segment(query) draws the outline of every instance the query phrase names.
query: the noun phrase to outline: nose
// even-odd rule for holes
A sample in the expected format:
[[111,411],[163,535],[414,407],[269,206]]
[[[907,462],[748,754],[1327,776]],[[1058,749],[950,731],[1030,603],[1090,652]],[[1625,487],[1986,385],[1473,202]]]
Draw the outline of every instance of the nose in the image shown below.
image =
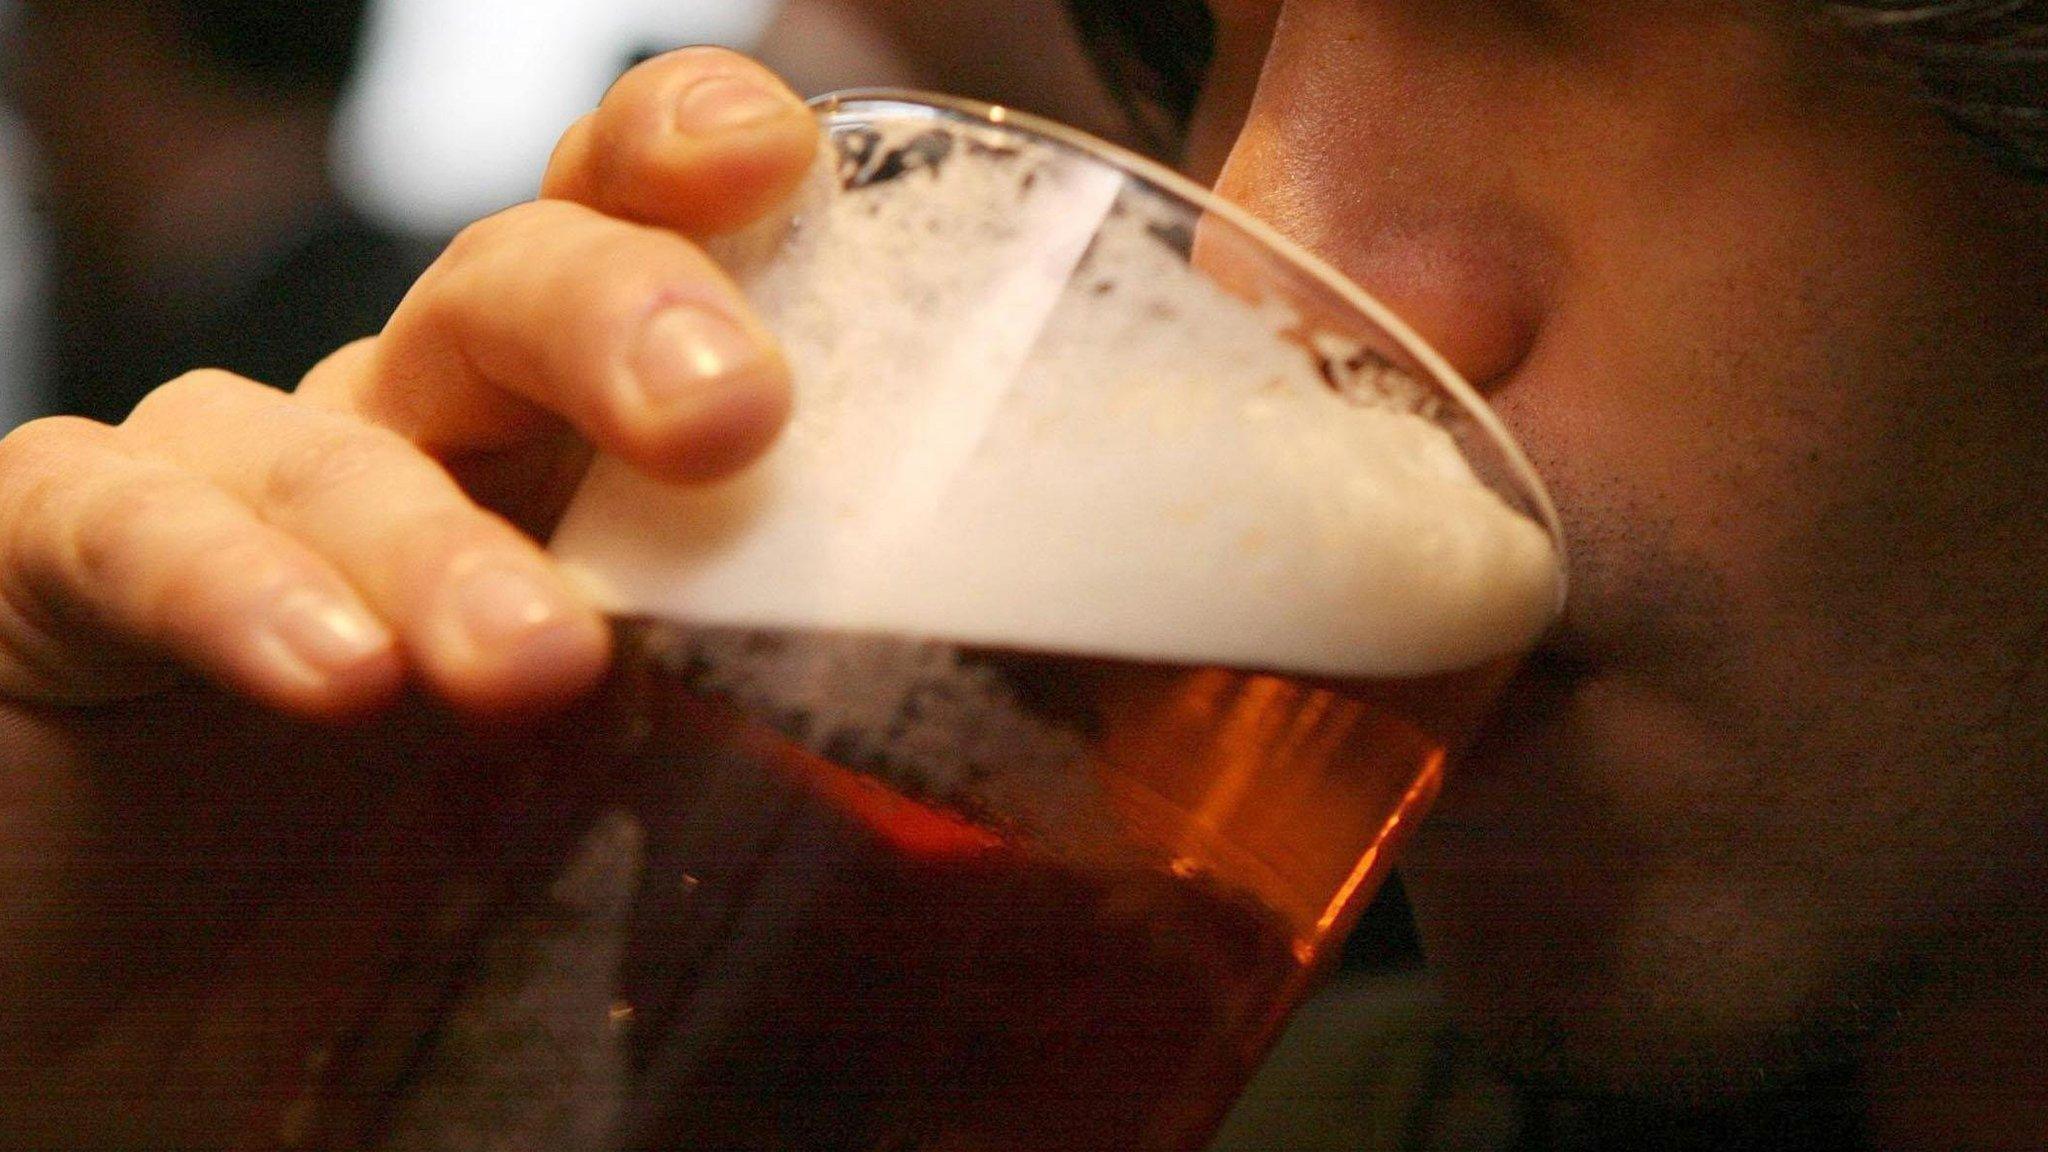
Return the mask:
[[1508,378],[1535,344],[1541,325],[1548,264],[1539,229],[1515,205],[1509,174],[1488,158],[1485,84],[1402,60],[1397,38],[1359,36],[1356,29],[1325,29],[1289,8],[1273,33],[1265,67],[1238,137],[1217,179],[1217,190],[1339,269],[1399,315],[1473,384],[1486,389]]

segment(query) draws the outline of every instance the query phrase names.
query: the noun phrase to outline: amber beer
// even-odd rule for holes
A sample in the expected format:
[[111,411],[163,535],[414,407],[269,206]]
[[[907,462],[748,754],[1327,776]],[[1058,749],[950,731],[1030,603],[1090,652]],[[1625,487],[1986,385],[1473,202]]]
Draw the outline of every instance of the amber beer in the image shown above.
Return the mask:
[[620,622],[625,718],[635,740],[619,803],[634,816],[640,886],[616,1009],[628,1054],[615,1146],[818,1152],[1072,1152],[1195,1149],[1209,1134],[1381,876],[1500,677],[1556,617],[1563,584],[1556,520],[1536,478],[1476,395],[1385,310],[1236,209],[1131,156],[1013,112],[893,92],[831,97],[820,108],[834,148],[793,211],[714,250],[781,344],[798,394],[791,423],[764,458],[718,484],[664,486],[611,459],[596,461],[550,548]]
[[[631,712],[640,732],[633,804],[647,830],[648,891],[624,978],[639,1106],[622,1134],[624,1147],[771,1150],[971,1149],[998,1152],[1195,1149],[1206,1141],[1385,866],[1387,843],[1425,807],[1453,726],[1491,691],[1494,669],[1409,683],[1310,683],[1269,674],[821,633],[681,629],[640,619],[620,627]],[[769,685],[719,665],[736,659],[782,679]],[[886,702],[873,710],[845,703],[880,685]],[[829,718],[863,712],[864,731]]]

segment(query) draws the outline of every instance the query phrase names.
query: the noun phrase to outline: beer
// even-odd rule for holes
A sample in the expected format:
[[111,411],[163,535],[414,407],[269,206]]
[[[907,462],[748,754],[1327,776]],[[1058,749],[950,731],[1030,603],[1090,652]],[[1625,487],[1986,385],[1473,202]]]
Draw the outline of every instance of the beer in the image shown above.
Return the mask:
[[798,397],[790,426],[759,463],[719,484],[664,487],[612,460],[597,460],[550,546],[621,623],[623,730],[635,736],[612,800],[630,822],[637,891],[615,1009],[628,1051],[608,1148],[971,1152],[1192,1149],[1202,1144],[1381,876],[1497,682],[1556,617],[1563,571],[1547,497],[1476,396],[1375,305],[1197,189],[1003,112],[966,112],[887,97],[838,101],[825,116],[835,153],[787,218],[713,247],[785,350]]
[[[625,796],[646,829],[645,886],[621,985],[636,1106],[620,1133],[620,1147],[779,1150],[981,1149],[1004,1152],[1196,1149],[1212,1132],[1376,876],[1355,875],[1361,851],[1424,804],[1447,738],[1393,709],[1428,699],[1434,721],[1456,711],[1451,695],[1484,696],[1491,671],[1425,685],[1309,684],[1265,674],[838,634],[679,628],[642,619],[621,627],[628,709],[642,733]],[[1002,745],[974,749],[975,732],[1002,733]]]

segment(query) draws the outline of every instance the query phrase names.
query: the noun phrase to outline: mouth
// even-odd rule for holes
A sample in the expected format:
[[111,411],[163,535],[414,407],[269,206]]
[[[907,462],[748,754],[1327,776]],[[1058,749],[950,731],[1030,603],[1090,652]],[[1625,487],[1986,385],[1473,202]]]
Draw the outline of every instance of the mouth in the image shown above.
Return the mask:
[[1510,738],[1531,724],[1553,719],[1560,714],[1577,688],[1596,674],[1598,665],[1582,643],[1577,642],[1567,627],[1562,625],[1523,661],[1501,690],[1469,753],[1480,754],[1487,746]]
[[1447,770],[1444,789],[1424,826],[1428,836],[1454,832],[1457,840],[1475,837],[1496,847],[1529,836],[1534,815],[1554,802],[1560,769],[1554,765],[1568,718],[1581,691],[1597,674],[1596,666],[1569,643],[1547,643],[1529,656],[1501,688],[1484,722]]

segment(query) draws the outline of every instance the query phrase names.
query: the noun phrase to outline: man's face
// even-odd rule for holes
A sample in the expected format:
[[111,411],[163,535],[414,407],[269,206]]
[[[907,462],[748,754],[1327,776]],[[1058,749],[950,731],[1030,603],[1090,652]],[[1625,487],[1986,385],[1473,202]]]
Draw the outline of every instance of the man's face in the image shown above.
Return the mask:
[[2048,507],[2048,193],[2005,176],[1910,94],[1785,4],[1639,0],[1472,4],[1455,0],[1232,0],[1217,4],[1221,55],[1189,154],[1233,197],[1327,257],[1403,313],[1489,394],[1549,480],[1567,522],[1575,583],[1568,622],[1507,698],[1497,729],[1454,773],[1405,875],[1451,998],[1530,1072],[1593,1088],[1715,1095],[1759,1085],[1818,1060],[1841,1058],[1915,996],[1961,975],[1958,958],[2009,953],[2035,931],[2045,817],[2040,656],[2048,617],[2038,572]]

